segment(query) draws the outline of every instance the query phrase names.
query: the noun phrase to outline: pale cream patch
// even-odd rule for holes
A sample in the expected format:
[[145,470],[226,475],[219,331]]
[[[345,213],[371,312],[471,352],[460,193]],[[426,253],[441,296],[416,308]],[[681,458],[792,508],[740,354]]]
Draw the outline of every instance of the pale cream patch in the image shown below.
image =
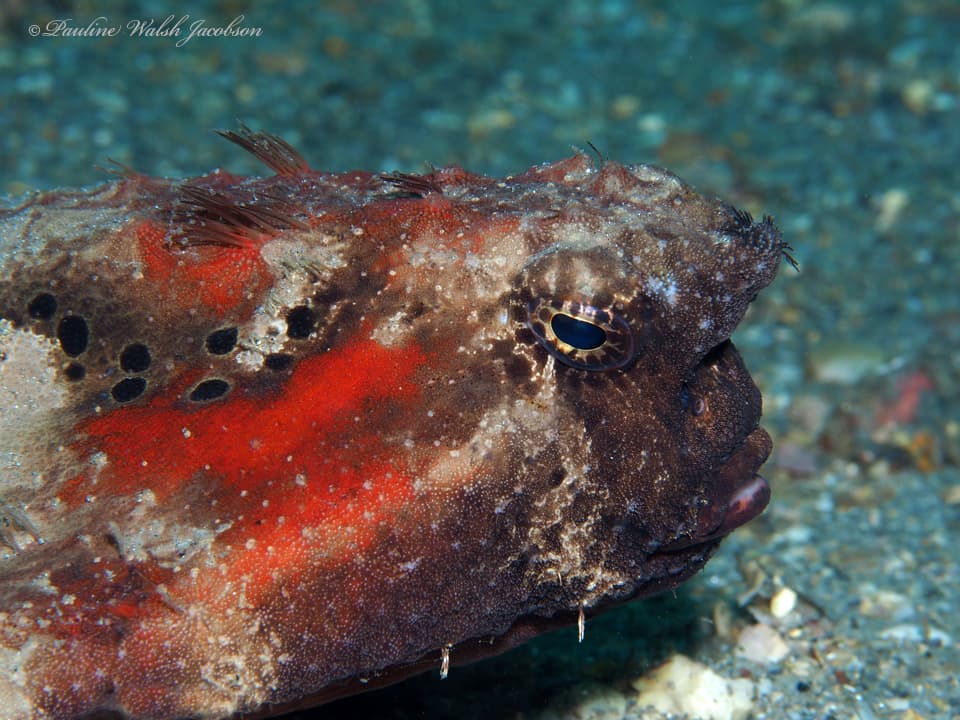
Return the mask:
[[66,392],[58,373],[57,362],[59,354],[57,345],[49,339],[26,330],[14,328],[8,320],[0,320],[0,414],[5,427],[0,435],[0,536],[17,550],[39,540],[39,535],[22,504],[39,490],[47,480],[41,468],[49,467],[49,458],[35,457],[43,446],[39,439],[47,437],[62,421]]
[[[463,328],[476,327],[477,331],[471,342],[465,342],[463,347],[478,349],[489,346],[490,331],[479,319],[476,309],[488,306],[491,298],[504,297],[510,292],[515,274],[528,250],[526,236],[521,232],[507,232],[485,238],[482,252],[476,253],[446,247],[442,244],[449,239],[439,235],[429,234],[418,236],[416,243],[404,245],[405,264],[391,271],[395,283],[403,283],[404,291],[427,305],[433,305],[454,311]],[[381,320],[371,333],[371,338],[388,347],[404,344],[416,326],[416,322],[409,322],[407,311],[401,310]],[[466,243],[472,230],[468,228],[458,241]],[[502,333],[503,325],[493,330]],[[434,321],[432,316],[421,321]]]
[[236,356],[236,362],[247,369],[256,370],[261,369],[265,355],[282,352],[289,339],[286,334],[286,312],[312,294],[318,281],[322,284],[331,278],[335,270],[345,267],[344,252],[347,245],[337,237],[310,231],[290,231],[282,237],[266,243],[261,250],[261,255],[275,279],[265,300],[248,324],[241,329],[238,343],[242,349]]
[[[603,566],[589,566],[581,551],[592,546],[596,534],[593,529],[603,521],[596,510],[577,524],[569,520],[569,507],[575,502],[578,495],[586,490],[590,471],[591,444],[585,428],[578,424],[576,432],[572,427],[563,445],[564,453],[561,459],[565,475],[563,480],[534,501],[533,508],[538,519],[530,524],[527,537],[528,547],[537,548],[540,555],[542,582],[587,578],[587,595],[579,599],[582,606],[591,606],[610,586],[610,580],[603,580]],[[594,508],[605,507],[608,491],[592,482],[589,492],[598,494],[601,499],[592,504]],[[555,552],[548,549],[553,545],[546,538],[548,532],[555,527],[561,527],[560,540]]]
[[[96,260],[103,257],[104,249],[102,240],[109,242],[118,237],[130,220],[123,196],[129,189],[125,182],[114,182],[87,190],[63,192],[60,203],[46,202],[42,204],[30,204],[6,215],[0,221],[0,254],[8,267],[20,265],[29,269],[50,246],[50,238],[59,238],[58,242],[79,254],[77,259]],[[132,260],[133,245],[129,243],[113,243],[118,254],[110,254],[111,259]]]
[[42,425],[48,414],[63,407],[65,392],[57,373],[58,346],[54,341],[26,330],[15,328],[8,320],[0,319],[0,411],[4,419],[5,431],[0,437],[0,445],[10,443],[17,430]]
[[208,553],[217,535],[230,527],[229,523],[212,528],[198,527],[165,519],[162,508],[158,506],[152,490],[138,492],[133,500],[134,504],[129,512],[108,524],[121,556],[128,561],[144,562],[151,559],[163,567],[184,567],[200,552]]
[[[39,643],[35,637],[28,639],[20,648],[16,649],[0,646],[0,705],[3,709],[4,717],[15,718],[34,718],[34,708],[27,685],[28,680],[25,669],[34,650],[38,647]],[[0,613],[0,626],[6,627],[9,621],[7,613]]]
[[401,310],[386,318],[378,324],[371,334],[371,338],[380,344],[386,347],[391,347],[402,343],[412,325],[404,319],[409,315],[405,310]]
[[[490,472],[490,459],[497,456],[506,458],[505,447],[512,447],[524,455],[536,455],[547,445],[557,439],[556,429],[560,423],[556,416],[557,405],[555,401],[556,385],[551,378],[538,383],[540,391],[534,399],[507,400],[486,412],[479,422],[471,439],[459,446],[446,448],[446,452],[440,452],[425,477],[414,482],[414,490],[425,497],[441,491],[462,488],[468,481],[484,482],[483,471]],[[552,364],[548,364],[544,371],[552,373]]]

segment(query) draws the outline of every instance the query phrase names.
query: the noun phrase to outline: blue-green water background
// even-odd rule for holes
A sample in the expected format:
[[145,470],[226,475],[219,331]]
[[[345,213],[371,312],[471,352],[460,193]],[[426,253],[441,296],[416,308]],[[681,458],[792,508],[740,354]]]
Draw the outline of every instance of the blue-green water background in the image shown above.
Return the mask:
[[[929,432],[938,443],[933,476],[918,476],[908,459],[893,467],[935,494],[956,483],[957,386],[960,244],[960,122],[960,5],[952,1],[814,2],[805,0],[630,2],[618,0],[448,3],[419,0],[307,3],[192,2],[188,8],[144,2],[4,3],[0,12],[0,194],[99,182],[107,156],[150,175],[195,176],[218,166],[237,173],[264,173],[256,161],[209,131],[244,123],[283,135],[318,169],[424,170],[429,165],[458,164],[477,172],[507,175],[592,144],[610,159],[664,164],[702,190],[778,219],[804,271],[785,273],[760,299],[736,337],[765,394],[769,425],[778,441],[789,438],[803,460],[771,465],[776,504],[753,533],[732,539],[709,572],[676,595],[618,611],[590,624],[585,646],[557,635],[503,659],[455,671],[442,684],[432,676],[325,714],[367,712],[396,717],[533,716],[564,688],[585,679],[620,684],[674,651],[695,652],[714,598],[729,582],[742,590],[735,557],[755,552],[787,521],[841,534],[848,516],[825,518],[822,497],[830,494],[837,462],[862,462],[857,452],[816,441],[823,428],[793,435],[797,398],[818,399],[832,409],[853,406],[855,417],[867,417],[882,399],[895,399],[897,374],[921,370],[936,381],[905,433]],[[81,28],[100,16],[99,27],[121,27],[115,38],[43,36],[49,20],[67,18]],[[241,27],[261,29],[260,37],[194,38],[181,44],[194,21],[221,28],[242,14]],[[187,15],[180,37],[131,37],[130,21],[161,21]],[[956,536],[956,506],[937,502],[926,532]],[[937,555],[943,608],[954,608],[956,568]],[[856,367],[853,376],[829,379],[821,370],[827,356]],[[887,541],[893,548],[913,541],[892,510]],[[858,687],[875,710],[887,701],[882,686]],[[864,582],[884,583],[880,567],[865,571]],[[878,445],[868,427],[850,441]],[[942,707],[958,708],[955,682]],[[815,582],[796,568],[791,583]],[[839,535],[831,541],[841,549],[856,541]]]

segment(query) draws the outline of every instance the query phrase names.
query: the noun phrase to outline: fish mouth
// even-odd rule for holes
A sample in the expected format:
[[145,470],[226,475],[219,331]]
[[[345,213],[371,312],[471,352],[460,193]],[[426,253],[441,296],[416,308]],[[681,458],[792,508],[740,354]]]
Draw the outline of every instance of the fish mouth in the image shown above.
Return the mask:
[[746,439],[744,443],[722,468],[716,481],[712,486],[714,491],[710,502],[701,510],[695,527],[691,533],[663,546],[661,552],[671,553],[706,544],[715,543],[736,529],[758,517],[766,508],[771,498],[771,489],[766,479],[756,471],[767,458],[771,449],[771,437],[761,428],[756,428]]
[[771,489],[766,480],[758,473],[738,486],[726,506],[719,514],[719,518],[713,530],[698,538],[697,543],[702,543],[720,539],[741,526],[749,522],[761,514],[768,504],[771,497]]

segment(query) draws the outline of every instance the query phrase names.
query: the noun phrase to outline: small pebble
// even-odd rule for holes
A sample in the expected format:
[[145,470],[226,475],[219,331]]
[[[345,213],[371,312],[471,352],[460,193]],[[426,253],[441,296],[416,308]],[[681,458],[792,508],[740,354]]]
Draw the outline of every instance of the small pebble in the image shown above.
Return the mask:
[[785,440],[779,444],[773,457],[773,463],[776,468],[794,477],[809,477],[815,475],[818,469],[817,457],[809,446]]
[[741,631],[736,649],[737,656],[759,664],[774,664],[780,662],[788,655],[790,650],[789,646],[779,633],[768,625],[756,624],[746,627]]
[[953,485],[946,489],[943,495],[944,502],[949,505],[960,505],[960,484]]
[[619,120],[627,119],[634,116],[639,110],[641,106],[640,100],[636,96],[630,95],[620,95],[613,100],[610,106],[610,113],[613,118]]
[[775,593],[770,602],[770,613],[774,618],[781,619],[787,616],[795,609],[797,600],[797,593],[790,588],[784,587]]
[[787,412],[791,422],[798,430],[813,436],[821,432],[829,418],[834,406],[828,398],[812,394],[803,394],[791,399]]
[[855,21],[855,16],[852,10],[840,3],[822,2],[816,2],[811,4],[801,3],[784,3],[788,6],[792,6],[794,11],[789,18],[789,24],[795,32],[822,37],[841,34],[849,30]]
[[888,628],[880,633],[879,637],[905,644],[930,644],[940,647],[948,647],[952,645],[953,641],[951,636],[942,630],[929,627],[925,628],[915,624],[900,624]]
[[877,590],[868,585],[862,593],[858,608],[860,614],[867,617],[886,618],[901,621],[915,617],[916,611],[911,599],[901,593],[887,590]]
[[705,720],[744,720],[751,714],[754,685],[749,679],[728,679],[718,675],[705,665],[678,654],[674,656],[665,664],[635,681],[632,686],[639,692],[635,700],[638,708],[651,707],[664,714],[684,715]]
[[516,117],[512,112],[506,109],[488,109],[473,115],[467,121],[467,127],[469,132],[472,137],[481,137],[486,135],[491,132],[508,129],[514,126],[516,122]]
[[916,79],[909,82],[903,89],[901,93],[901,97],[906,107],[911,111],[917,114],[924,114],[929,111],[933,99],[936,93],[933,85],[927,79]]
[[887,232],[897,221],[909,202],[909,194],[902,188],[892,188],[875,198],[874,203],[878,212],[874,224],[875,229],[881,233]]
[[849,385],[854,385],[864,378],[877,373],[885,361],[884,352],[880,347],[859,343],[838,342],[827,343],[811,352],[809,363],[811,373],[815,379],[821,382]]

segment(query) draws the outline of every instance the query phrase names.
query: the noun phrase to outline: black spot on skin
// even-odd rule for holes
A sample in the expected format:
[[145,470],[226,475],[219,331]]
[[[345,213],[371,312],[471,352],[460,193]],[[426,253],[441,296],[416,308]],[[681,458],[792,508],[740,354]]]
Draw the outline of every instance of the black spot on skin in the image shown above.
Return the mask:
[[548,483],[551,487],[555,487],[561,484],[566,476],[566,471],[562,468],[557,468],[553,471],[552,471],[548,478]]
[[516,329],[515,338],[518,343],[526,345],[533,345],[537,342],[535,336],[531,330],[526,327]]
[[132,373],[144,372],[148,369],[151,363],[151,356],[148,347],[141,343],[135,343],[126,347],[120,354],[120,366],[124,371]]
[[518,383],[530,379],[532,369],[529,362],[525,359],[515,355],[506,357],[504,364],[504,368],[508,377]]
[[79,363],[71,363],[64,369],[64,373],[68,380],[77,381],[84,379],[86,372],[85,367]]
[[238,327],[229,327],[214,331],[207,336],[206,341],[206,347],[209,353],[217,355],[223,355],[232,351],[236,344],[238,337]]
[[221,379],[211,379],[202,382],[194,388],[189,397],[191,401],[200,402],[212,400],[221,397],[229,391],[230,385],[225,381]]
[[512,304],[509,311],[511,319],[516,322],[521,322],[525,323],[527,318],[527,310],[525,306],[520,304]]
[[303,339],[309,337],[314,328],[315,322],[314,312],[309,308],[305,306],[299,306],[290,310],[287,316],[287,333],[288,337],[296,339]]
[[141,396],[146,389],[147,383],[144,378],[136,377],[124,379],[115,384],[111,390],[112,397],[118,402],[122,403],[129,402]]
[[84,352],[87,348],[89,341],[89,331],[87,323],[83,317],[74,315],[62,318],[58,326],[57,335],[61,347],[66,354],[75,357]]
[[313,295],[314,304],[327,305],[331,305],[345,297],[346,293],[340,288],[333,286],[329,286],[318,292]]
[[423,301],[415,301],[407,308],[406,319],[409,323],[410,322],[423,315],[430,309]]
[[55,297],[49,293],[40,293],[31,300],[28,305],[28,312],[31,317],[36,319],[47,320],[53,316],[57,308],[57,302]]
[[[539,343],[538,343],[532,347],[532,353],[538,365],[544,364],[548,360],[549,355],[546,349]],[[572,369],[567,366],[562,364],[557,364],[557,371],[559,372],[563,370]]]
[[592,501],[588,494],[579,493],[574,496],[572,504],[565,510],[568,517],[573,518],[578,525],[587,521],[591,514],[592,510]]
[[267,355],[264,360],[264,366],[270,370],[281,371],[290,367],[293,363],[294,359],[292,355],[280,353]]

